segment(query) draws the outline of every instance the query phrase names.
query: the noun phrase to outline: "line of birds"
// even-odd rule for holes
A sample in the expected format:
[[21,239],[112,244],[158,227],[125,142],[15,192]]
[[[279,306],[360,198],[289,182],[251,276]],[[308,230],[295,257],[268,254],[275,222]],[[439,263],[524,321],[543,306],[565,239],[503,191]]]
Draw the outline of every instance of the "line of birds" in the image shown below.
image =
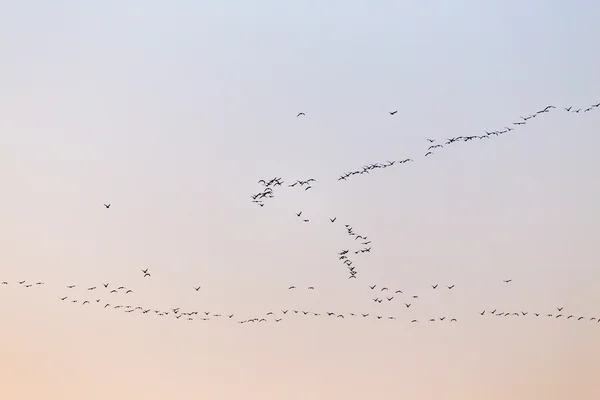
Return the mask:
[[[133,313],[137,311],[141,314],[147,314],[152,313],[158,316],[166,316],[171,315],[176,319],[184,318],[189,321],[199,320],[206,321],[214,320],[222,317],[227,320],[232,320],[236,313],[221,313],[209,311],[183,311],[178,307],[165,310],[147,308],[140,305],[135,306],[131,304],[114,304],[104,301],[100,298],[93,300],[71,298],[69,302],[73,304],[89,305],[98,304],[104,309],[122,309],[127,313]],[[349,312],[339,313],[330,311],[319,312],[297,309],[283,309],[277,314],[271,310],[265,314],[235,321],[240,324],[248,323],[275,322],[281,322],[285,316],[293,315],[308,316],[325,316],[343,319],[353,317],[371,318],[379,320],[400,320],[402,317],[391,315],[386,316],[367,312]],[[551,317],[555,319],[559,319],[579,321],[600,322],[600,317],[594,317],[563,313],[564,307],[559,306],[555,308],[558,313],[543,312],[513,311],[484,310],[477,313],[481,316],[488,315],[510,317],[539,316]],[[421,321],[434,322],[439,321],[458,322],[458,318],[449,318],[445,315],[432,318],[421,319],[409,318],[403,319],[412,323],[417,323]],[[379,292],[392,291],[387,286],[368,285],[370,290]],[[30,284],[25,280],[17,282],[19,286],[26,287],[45,285],[40,281]],[[121,286],[109,292],[116,293],[120,290],[125,290],[126,294],[134,292],[130,289]],[[98,286],[85,287],[86,291],[95,291]],[[69,301],[69,296],[58,297],[60,301]],[[413,303],[403,303],[406,309],[410,309]],[[109,289],[110,283],[102,283],[102,288]],[[78,285],[66,285],[66,289],[74,289]],[[288,290],[295,290],[300,288],[294,285],[288,287]],[[433,290],[437,289],[439,284],[429,284]],[[455,285],[444,285],[447,290],[453,289]],[[382,303],[383,299],[378,298],[372,299],[377,303]],[[315,290],[315,286],[307,286],[306,290]],[[402,290],[395,290],[393,294],[403,294]],[[389,302],[393,300],[394,296],[384,298]],[[510,283],[513,279],[505,279],[503,283]],[[1,285],[8,285],[8,281],[2,281]],[[418,299],[419,295],[413,295],[412,299]],[[193,288],[197,291],[200,290],[201,286]]]
[[[432,151],[436,149],[441,149],[448,145],[460,142],[467,142],[476,139],[488,139],[494,136],[502,135],[512,131],[517,127],[524,125],[531,119],[543,114],[547,113],[556,108],[554,105],[549,105],[525,117],[520,116],[520,120],[512,123],[513,127],[505,127],[501,130],[497,130],[489,132],[487,131],[483,135],[459,136],[447,139],[444,144],[437,144],[435,139],[427,139],[429,146],[424,156],[427,157],[436,154]],[[382,169],[396,165],[402,164],[413,161],[412,159],[406,159],[399,161],[388,161],[384,163],[375,163],[363,166],[362,168],[342,174],[337,181],[347,181],[351,176],[366,174],[376,169]],[[573,110],[573,106],[565,107],[564,110],[573,113],[588,112],[600,107],[600,102],[583,108]],[[388,113],[394,116],[398,111],[396,110]],[[305,115],[303,112],[297,115]]]

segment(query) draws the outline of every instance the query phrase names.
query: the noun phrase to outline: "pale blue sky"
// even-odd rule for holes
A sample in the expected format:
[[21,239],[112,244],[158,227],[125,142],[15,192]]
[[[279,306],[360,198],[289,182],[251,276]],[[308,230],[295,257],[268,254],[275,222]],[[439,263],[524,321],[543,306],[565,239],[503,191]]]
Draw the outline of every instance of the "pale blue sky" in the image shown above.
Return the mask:
[[[599,317],[597,232],[600,220],[599,108],[585,114],[566,113],[564,107],[582,108],[600,102],[599,3],[591,1],[459,1],[397,2],[390,1],[216,2],[180,1],[74,2],[11,1],[0,4],[0,207],[0,282],[0,311],[6,338],[0,348],[0,385],[10,399],[152,399],[204,397],[214,399],[433,399],[592,399],[600,369],[599,324],[543,319],[479,317],[481,309],[554,313],[561,304],[569,314]],[[106,301],[166,309],[177,307],[235,314],[237,320],[287,308],[399,316],[397,322],[288,319],[253,327],[222,321],[189,322],[105,310],[93,304],[87,311],[57,298],[96,299],[83,288],[106,282],[133,288],[135,294]],[[498,130],[550,104],[558,108],[501,137],[450,146],[425,159],[428,138],[443,139]],[[346,222],[373,241],[373,251],[356,262],[359,278],[351,282],[335,254],[350,245],[342,227]],[[261,209],[249,197],[260,189],[257,180],[276,176],[289,182],[314,177],[319,181],[310,193],[284,187]],[[336,177],[367,164],[414,157],[415,162],[338,182]],[[403,289],[406,299],[375,306],[368,283]],[[406,323],[444,315],[460,319],[454,326]],[[47,284],[26,289],[15,283],[23,279]],[[407,311],[402,303],[418,293],[420,302]],[[289,285],[315,286],[315,292],[286,290]],[[453,291],[432,291],[433,284],[456,285]],[[294,214],[301,210],[312,222],[303,225]],[[153,279],[142,279],[141,268],[151,270]],[[63,287],[78,284],[71,293]]]

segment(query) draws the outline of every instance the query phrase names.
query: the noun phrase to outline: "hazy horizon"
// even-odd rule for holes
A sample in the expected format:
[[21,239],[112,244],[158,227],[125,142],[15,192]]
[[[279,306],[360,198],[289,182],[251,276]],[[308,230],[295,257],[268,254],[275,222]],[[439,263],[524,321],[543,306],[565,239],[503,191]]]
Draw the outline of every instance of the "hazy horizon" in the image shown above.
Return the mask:
[[[600,36],[600,4],[589,1],[476,2],[472,1],[420,3],[339,1],[290,3],[114,1],[93,4],[62,0],[50,2],[23,1],[0,5],[0,55],[0,178],[2,182],[0,240],[0,308],[0,397],[10,399],[299,399],[498,399],[596,400],[600,367],[597,227],[600,222],[599,144],[600,107],[582,111],[600,101],[600,56],[593,42]],[[489,139],[449,145],[424,158],[429,146],[457,136],[478,136],[507,127],[515,130]],[[353,280],[337,254],[342,250],[359,251],[363,241],[347,235],[345,223],[366,240],[371,251],[352,255],[358,276]],[[257,181],[277,177],[286,182],[259,208],[250,197],[264,188]],[[411,158],[409,162],[338,180],[341,175],[374,164]],[[550,105],[557,107],[520,125],[512,124]],[[310,191],[287,185],[310,178],[317,179]],[[197,314],[175,318],[173,308]],[[521,316],[490,316],[492,310]],[[237,323],[256,317],[267,322]]]

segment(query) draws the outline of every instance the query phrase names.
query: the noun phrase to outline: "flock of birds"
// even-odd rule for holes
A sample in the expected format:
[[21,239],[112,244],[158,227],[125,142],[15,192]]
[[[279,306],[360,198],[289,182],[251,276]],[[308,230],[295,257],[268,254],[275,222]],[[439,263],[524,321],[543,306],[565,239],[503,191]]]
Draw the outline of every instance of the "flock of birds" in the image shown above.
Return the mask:
[[[425,323],[458,322],[457,317],[441,315],[416,318],[414,311],[420,297],[415,294],[406,297],[401,289],[391,289],[386,286],[368,285],[368,289],[372,293],[370,306],[394,303],[404,296],[398,307],[404,314],[386,314],[380,309],[375,311],[349,312],[320,311],[297,309],[268,310],[262,314],[242,317],[233,312],[218,312],[211,310],[184,310],[178,306],[165,309],[155,309],[124,300],[120,295],[127,296],[128,300],[135,297],[135,292],[131,289],[121,285],[114,286],[103,282],[96,285],[83,287],[83,294],[75,290],[81,286],[72,284],[64,286],[65,292],[57,300],[84,307],[97,306],[103,309],[118,310],[128,313],[147,314],[189,321],[212,321],[220,319],[234,321],[240,324],[272,322],[278,323],[292,316],[324,317],[337,319],[360,318],[368,318],[380,320],[405,320],[411,323],[427,322]],[[439,144],[436,139],[427,138],[428,146],[424,157],[434,156],[434,152],[459,143],[493,138],[509,133],[531,121],[558,108],[550,105],[513,123],[513,127],[505,127],[500,130],[488,131],[480,135],[451,137]],[[367,235],[357,233],[350,224],[343,224],[344,229],[352,244],[336,254],[338,260],[348,271],[348,279],[357,280],[358,273],[355,263],[357,257],[371,252],[371,241]],[[476,312],[481,316],[512,317],[544,317],[559,320],[585,321],[600,323],[600,316],[585,316],[563,311],[563,307],[557,307],[555,311],[537,311],[533,312],[520,310],[481,310]],[[307,191],[315,187],[318,182],[315,178],[298,180],[286,185],[282,177],[258,180],[261,190],[251,196],[252,202],[263,208],[266,201],[275,197],[275,191],[284,187]],[[346,181],[354,176],[368,174],[376,170],[413,162],[412,158],[369,164],[359,169],[342,174],[337,180]],[[0,288],[14,286],[27,289],[45,286],[44,282],[22,280],[11,284],[7,281],[0,282]],[[563,108],[571,113],[586,113],[599,108],[600,102],[581,109],[575,109],[571,106]],[[453,291],[455,284],[440,285],[436,283],[430,285],[432,290]],[[303,223],[308,223],[312,220],[301,211],[295,212],[297,218]],[[141,269],[141,279],[153,277],[148,269]],[[200,292],[203,286],[191,286],[190,291]],[[335,215],[328,218],[331,224],[339,223]],[[297,286],[289,286],[288,291],[298,290]],[[509,285],[513,279],[506,279],[502,282]],[[296,117],[306,117],[305,113],[299,112]],[[309,286],[305,290],[314,291],[315,286]],[[103,206],[108,210],[112,205],[108,203]],[[396,115],[397,111],[391,111],[390,116]]]
[[[419,295],[411,295],[398,306],[404,313],[384,313],[382,309],[376,310],[364,310],[360,312],[338,312],[324,309],[320,311],[290,308],[269,311],[256,315],[242,317],[233,312],[222,312],[211,310],[185,310],[180,307],[173,307],[166,309],[157,309],[126,301],[119,295],[127,295],[134,294],[133,290],[124,286],[111,285],[110,283],[103,283],[93,286],[82,286],[83,293],[77,293],[76,289],[80,286],[74,284],[63,286],[66,293],[57,300],[82,307],[95,307],[107,310],[120,310],[128,315],[133,313],[163,317],[170,317],[176,320],[195,321],[213,321],[224,320],[241,324],[270,322],[279,323],[294,316],[301,317],[320,317],[344,320],[350,318],[380,320],[397,320],[413,324],[422,322],[427,323],[458,322],[458,317],[445,315],[428,316],[424,318],[416,318],[414,305],[421,299]],[[552,318],[556,320],[571,320],[575,322],[591,322],[600,323],[600,316],[586,316],[564,311],[564,307],[559,306],[552,310],[546,311],[501,310],[497,309],[476,311],[479,316],[513,317],[539,317]],[[367,286],[374,295],[372,301],[377,304],[390,303],[404,294],[401,289],[393,289],[375,284]],[[40,281],[29,283],[25,280],[10,283],[6,281],[0,282],[0,286],[16,286],[22,288],[40,287],[46,283]],[[455,288],[454,284],[441,286],[437,283],[430,285],[432,290],[451,290]],[[288,287],[290,291],[300,289],[295,285]],[[315,286],[308,286],[306,290],[315,291]],[[202,287],[198,286],[192,288],[198,292]],[[504,280],[504,283],[509,283],[513,280]]]

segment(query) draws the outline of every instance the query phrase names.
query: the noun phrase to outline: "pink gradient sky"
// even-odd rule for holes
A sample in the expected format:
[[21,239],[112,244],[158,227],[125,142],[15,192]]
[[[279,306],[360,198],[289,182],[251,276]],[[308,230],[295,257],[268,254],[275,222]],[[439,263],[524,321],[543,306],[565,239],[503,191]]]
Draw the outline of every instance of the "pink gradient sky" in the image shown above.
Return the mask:
[[[595,2],[519,1],[397,2],[322,1],[278,2],[93,2],[24,0],[0,5],[0,169],[0,282],[0,339],[0,398],[13,400],[176,399],[270,400],[323,399],[499,399],[598,400],[600,368],[600,323],[531,316],[537,312],[592,317],[600,317],[598,234],[600,214],[599,108],[585,114],[567,113],[563,107],[581,108],[600,101],[599,3]],[[426,137],[439,139],[500,129],[548,104],[559,107],[504,137],[456,145],[425,159]],[[104,302],[168,310],[172,307],[235,314],[233,320],[189,321],[102,308]],[[372,240],[372,252],[356,262],[360,278],[350,281],[335,254],[350,243],[342,227],[347,223]],[[238,324],[234,321],[288,309],[397,316],[397,321],[288,315],[281,323]],[[311,192],[282,189],[261,209],[248,198],[260,188],[256,180],[275,176],[291,181],[313,177],[319,181]],[[411,157],[416,162],[337,182],[338,175],[369,163]],[[403,289],[396,301],[375,305],[369,283]],[[104,282],[133,289],[133,295],[84,290]],[[477,312],[495,309],[531,313],[524,317],[481,317]],[[458,318],[458,323],[426,323],[428,318],[445,316]],[[60,296],[93,302],[85,306],[58,300]],[[401,304],[415,293],[420,297],[409,310]],[[312,222],[303,225],[294,214],[301,210]],[[24,288],[17,281],[46,284]],[[149,280],[142,277],[145,267],[153,274]]]

